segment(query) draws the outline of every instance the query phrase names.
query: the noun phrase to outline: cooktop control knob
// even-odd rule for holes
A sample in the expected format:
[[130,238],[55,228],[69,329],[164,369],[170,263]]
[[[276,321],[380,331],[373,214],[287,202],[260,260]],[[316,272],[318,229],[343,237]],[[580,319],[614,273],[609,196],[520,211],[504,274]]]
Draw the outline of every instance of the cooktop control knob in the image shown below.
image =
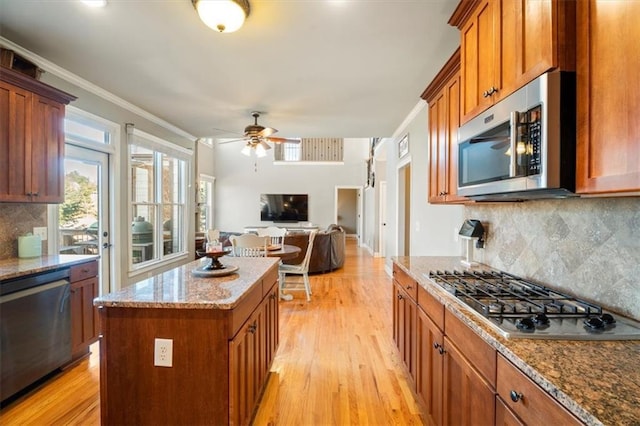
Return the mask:
[[615,318],[610,314],[606,313],[601,315],[600,319],[607,325],[611,324],[615,324],[616,322]]
[[601,318],[597,317],[590,317],[584,320],[584,325],[591,329],[596,330],[604,328],[605,324],[603,320]]
[[535,324],[533,319],[531,318],[523,318],[516,320],[516,326],[519,330],[526,331],[534,331],[535,329]]
[[549,323],[549,319],[546,314],[542,313],[537,313],[533,318],[533,322],[537,325],[548,325]]

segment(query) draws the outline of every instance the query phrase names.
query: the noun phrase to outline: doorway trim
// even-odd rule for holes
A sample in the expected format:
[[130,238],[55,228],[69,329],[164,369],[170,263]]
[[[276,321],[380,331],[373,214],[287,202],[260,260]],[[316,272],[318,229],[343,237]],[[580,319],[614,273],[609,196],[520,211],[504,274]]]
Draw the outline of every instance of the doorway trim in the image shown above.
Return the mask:
[[[405,183],[405,176],[407,166],[411,167],[411,154],[409,154],[397,163],[396,170],[397,170],[396,177],[396,210],[395,214],[397,222],[395,249],[396,255],[400,256],[404,255],[406,243],[405,236],[410,234],[410,207],[411,199],[407,204],[405,197],[406,192]],[[404,219],[408,216],[405,211],[408,204],[409,208],[409,223]],[[409,191],[409,198],[411,194]]]
[[338,224],[338,195],[340,189],[353,189],[357,190],[357,213],[356,211],[357,218],[356,223],[357,221],[356,237],[358,242],[358,246],[362,245],[363,222],[363,200],[362,194],[363,186],[337,185],[336,184],[334,192],[334,223]]

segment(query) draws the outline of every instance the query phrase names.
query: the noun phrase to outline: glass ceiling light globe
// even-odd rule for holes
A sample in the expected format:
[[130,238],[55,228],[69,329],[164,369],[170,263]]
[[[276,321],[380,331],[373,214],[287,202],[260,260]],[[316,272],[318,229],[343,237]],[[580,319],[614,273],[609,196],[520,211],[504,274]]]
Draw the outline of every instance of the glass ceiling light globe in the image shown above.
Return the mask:
[[228,33],[236,31],[241,28],[248,13],[248,2],[245,8],[238,2],[242,0],[194,0],[195,7],[202,21],[211,28],[220,32]]
[[250,156],[252,148],[250,144],[246,144],[241,151],[241,153],[247,156]]
[[265,157],[266,155],[266,151],[264,147],[260,144],[258,144],[255,149],[256,149],[256,156],[260,158]]

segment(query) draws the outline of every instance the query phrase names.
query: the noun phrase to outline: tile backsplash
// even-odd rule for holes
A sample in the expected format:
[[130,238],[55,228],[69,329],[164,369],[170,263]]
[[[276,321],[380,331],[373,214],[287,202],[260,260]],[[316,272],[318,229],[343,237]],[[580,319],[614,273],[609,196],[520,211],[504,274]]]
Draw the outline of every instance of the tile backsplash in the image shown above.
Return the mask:
[[[17,241],[18,237],[32,231],[34,227],[40,227],[47,226],[47,205],[43,204],[2,203],[0,204],[0,260],[3,259],[18,257],[18,245]],[[42,253],[47,254],[47,244],[44,240]]]
[[477,204],[465,207],[465,219],[479,219],[485,226],[487,234],[485,248],[480,250],[476,249],[476,260],[501,270],[521,276],[595,302],[605,307],[640,320],[640,198],[596,198],[534,201],[521,203],[489,204]]

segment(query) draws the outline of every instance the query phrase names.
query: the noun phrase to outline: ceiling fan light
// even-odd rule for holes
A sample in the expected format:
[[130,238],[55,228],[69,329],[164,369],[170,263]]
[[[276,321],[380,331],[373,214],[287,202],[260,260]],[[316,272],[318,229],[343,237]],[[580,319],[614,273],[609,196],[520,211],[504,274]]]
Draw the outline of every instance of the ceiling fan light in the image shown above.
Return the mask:
[[246,18],[249,14],[249,5],[248,0],[192,0],[201,20],[208,26],[216,31],[228,33],[236,31],[241,28]]
[[262,145],[261,143],[255,146],[256,153],[256,156],[260,158],[265,157],[266,155],[266,150]]
[[250,156],[251,154],[251,150],[252,148],[250,144],[248,142],[243,148],[241,151],[241,153],[247,156]]

